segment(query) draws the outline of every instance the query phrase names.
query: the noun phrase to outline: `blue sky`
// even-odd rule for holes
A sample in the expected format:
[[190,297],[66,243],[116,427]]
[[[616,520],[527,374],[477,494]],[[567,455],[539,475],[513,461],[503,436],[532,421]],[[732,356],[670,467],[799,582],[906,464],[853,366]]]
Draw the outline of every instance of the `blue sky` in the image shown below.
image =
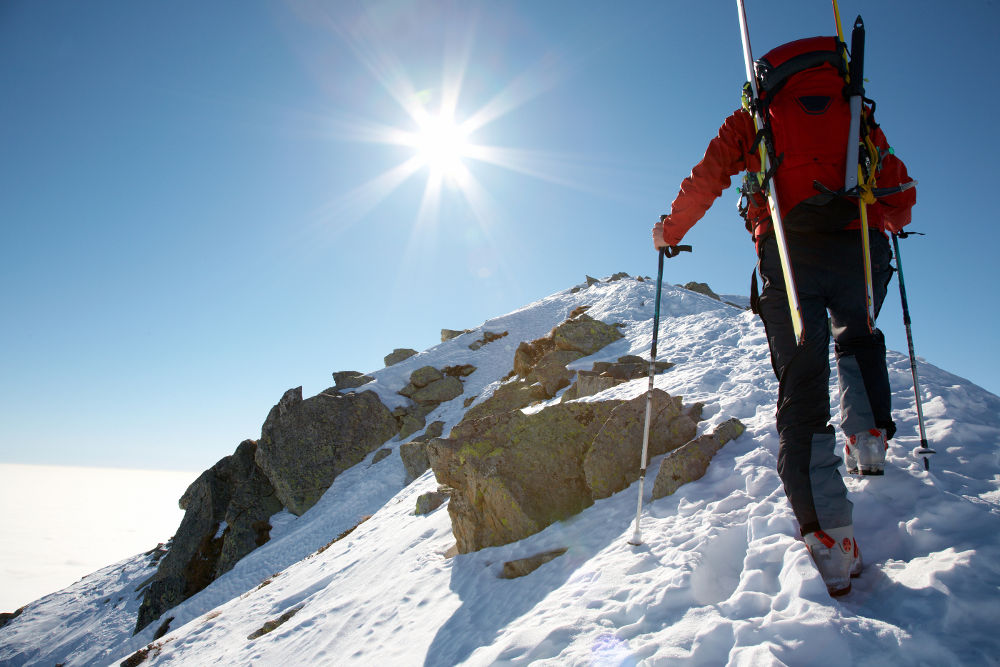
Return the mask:
[[[737,106],[744,73],[735,2],[708,2],[124,2],[83,3],[7,1],[0,8],[0,307],[0,461],[201,470],[257,435],[266,413],[287,388],[302,385],[307,396],[331,386],[334,370],[376,370],[393,347],[424,349],[438,342],[441,328],[464,329],[582,281],[585,275],[654,274],[657,267],[648,232],[727,115]],[[999,141],[988,116],[997,108],[996,33],[1000,10],[995,2],[968,0],[943,9],[935,2],[841,2],[845,24],[861,12],[868,28],[867,93],[878,100],[878,121],[920,185],[912,229],[929,233],[903,242],[904,261],[918,356],[998,393],[995,215],[992,181]],[[707,281],[718,293],[746,293],[755,257],[730,189],[688,236],[696,251],[667,263],[667,282]],[[393,141],[418,130],[414,109],[434,114],[450,100],[455,120],[475,125],[467,141],[482,148],[461,160],[465,175],[440,179],[416,147]],[[829,2],[748,1],[748,12],[755,54],[794,38],[835,32]],[[906,350],[895,282],[879,321],[893,350]]]

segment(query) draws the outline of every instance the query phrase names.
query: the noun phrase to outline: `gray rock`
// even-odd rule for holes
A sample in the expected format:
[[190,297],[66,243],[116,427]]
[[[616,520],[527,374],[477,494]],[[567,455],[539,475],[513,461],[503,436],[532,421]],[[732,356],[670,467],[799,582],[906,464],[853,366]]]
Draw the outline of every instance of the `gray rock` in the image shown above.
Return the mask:
[[540,358],[531,370],[527,379],[541,383],[544,390],[542,398],[554,397],[559,390],[571,384],[576,372],[567,369],[567,365],[584,356],[581,352],[573,350],[562,350],[554,349]]
[[512,579],[525,576],[537,569],[542,565],[551,561],[559,557],[567,552],[568,548],[561,548],[540,553],[530,557],[505,562],[501,573],[499,577],[505,579]]
[[455,338],[466,333],[470,333],[472,331],[468,329],[459,331],[461,330],[441,329],[441,342],[445,342]]
[[505,544],[520,540],[555,522],[576,514],[593,503],[582,470],[583,452],[602,422],[601,414],[611,412],[608,405],[575,403],[555,406],[530,416],[514,411],[474,421],[464,421],[454,428],[447,439],[435,439],[428,443],[429,461],[439,482],[456,489],[448,508],[459,553],[468,553],[485,547]]
[[442,505],[449,499],[449,494],[439,491],[425,493],[418,497],[416,503],[415,514],[419,516],[428,514],[432,512]]
[[[605,498],[626,487],[638,478],[641,461],[641,447],[644,437],[646,398],[645,394],[615,408],[602,426],[585,457],[583,466],[587,482],[594,499]],[[700,406],[684,413],[680,397],[670,397],[666,392],[654,388],[653,395],[648,457],[653,458],[682,445],[690,440],[697,433],[697,422],[700,417]]]
[[178,505],[186,512],[168,550],[159,560],[156,573],[145,590],[138,614],[135,632],[139,631],[158,618],[165,612],[199,591],[230,569],[245,555],[268,540],[270,529],[269,517],[283,509],[271,484],[255,462],[257,443],[247,440],[240,444],[234,454],[224,458],[197,478],[182,495]]
[[333,377],[335,384],[335,389],[338,390],[356,388],[373,381],[374,378],[356,371],[342,371],[333,373]]
[[279,501],[292,513],[300,515],[315,504],[337,475],[361,461],[395,434],[399,428],[396,420],[373,391],[343,394],[323,393],[302,401],[300,387],[288,391],[271,411],[264,423],[256,454],[256,461],[273,485]]
[[555,344],[550,335],[549,336],[531,341],[525,341],[520,343],[515,351],[513,371],[518,377],[525,378],[530,377],[532,371],[541,358],[551,351],[555,350]]
[[473,351],[480,349],[485,345],[509,335],[509,332],[498,332],[484,331],[482,338],[474,342],[467,347]]
[[605,390],[618,385],[621,381],[608,376],[603,376],[598,373],[591,371],[581,371],[577,373],[576,381],[572,387],[563,394],[562,400],[567,401],[588,396],[592,396]]
[[710,297],[721,302],[721,298],[709,287],[707,283],[695,282],[689,282],[683,285],[684,288]]
[[405,483],[408,484],[422,475],[430,466],[427,453],[427,441],[442,436],[444,422],[436,421],[428,426],[424,434],[410,442],[400,446],[399,451],[403,462],[406,475]]
[[[577,373],[576,383],[562,395],[562,400],[566,401],[593,395],[605,390],[640,377],[647,377],[649,370],[649,362],[635,355],[627,355],[622,357],[616,362],[594,362],[592,371],[581,371]],[[674,366],[668,362],[656,362],[654,367],[657,374]]]
[[300,604],[286,611],[276,618],[267,621],[258,629],[247,636],[247,640],[255,640],[273,631],[289,620],[299,611],[304,607],[304,604]]
[[[402,395],[412,399],[423,389],[436,382],[445,378],[445,374],[432,366],[425,366],[416,370],[411,374],[409,383],[402,389],[397,392]],[[429,392],[423,392],[420,402],[425,403],[435,401],[425,399]],[[455,377],[453,374],[448,377]]]
[[530,384],[522,380],[517,380],[505,383],[498,387],[490,397],[480,403],[469,408],[462,421],[472,421],[526,407],[538,400],[534,395]]
[[392,454],[392,449],[384,448],[377,451],[373,457],[371,465],[374,465],[387,458]]
[[436,368],[428,365],[415,370],[410,376],[410,383],[416,388],[421,388],[426,386],[435,381],[442,379],[444,376],[442,372]]
[[26,608],[26,606],[22,606],[15,611],[11,613],[5,612],[0,613],[0,628],[2,628],[9,622],[20,616]]
[[[604,376],[624,381],[629,381],[638,378],[647,376],[649,371],[649,362],[640,358],[636,361],[624,362],[620,361],[613,363],[604,362],[594,363],[593,370]],[[657,373],[661,372],[674,366],[668,362],[655,362],[655,368]]]
[[593,319],[584,312],[590,306],[582,306],[573,311],[572,317],[556,327],[547,336],[531,341],[521,342],[515,352],[512,376],[517,376],[517,380],[505,383],[495,390],[490,398],[474,406],[466,413],[465,420],[474,420],[526,407],[536,402],[554,397],[557,392],[572,382],[575,372],[567,369],[568,364],[582,357],[595,352],[605,345],[623,336],[615,327]]
[[576,318],[565,322],[555,329],[552,334],[554,344],[557,349],[572,350],[582,353],[585,357],[594,353],[611,343],[623,337],[619,330],[615,327],[594,319],[585,313]]
[[[642,437],[635,437],[633,422],[644,423],[639,416],[645,407],[645,395],[628,402],[621,401],[557,404],[527,416],[518,409],[473,420],[465,419],[451,431],[449,437],[432,440],[427,445],[428,458],[438,480],[455,489],[448,509],[460,554],[520,540],[591,505],[597,499],[629,485],[639,471]],[[678,445],[694,434],[690,414],[682,413],[664,393],[659,402],[665,406],[654,415],[653,427],[658,433],[671,434]],[[654,447],[669,446],[667,436],[657,438]],[[628,405],[612,420],[614,410]]]
[[412,405],[409,409],[404,411],[398,418],[400,426],[398,437],[402,440],[426,427],[425,416],[434,410],[434,406],[430,406]]
[[441,421],[435,421],[428,426],[426,432],[420,437],[427,439],[431,439],[439,437],[442,435],[445,422]]
[[411,399],[419,404],[432,404],[436,405],[453,399],[461,395],[464,391],[464,387],[462,383],[457,377],[445,376],[438,380],[434,381],[423,387],[417,388],[410,397]]
[[446,375],[456,377],[467,377],[477,370],[476,366],[469,364],[458,365],[448,366],[442,369],[442,372]]
[[652,496],[654,500],[672,494],[684,484],[701,478],[707,470],[711,460],[721,447],[744,432],[745,426],[738,420],[734,418],[722,424],[710,435],[704,435],[676,449],[663,459],[653,487]]
[[417,440],[402,444],[399,449],[401,458],[402,458],[406,475],[405,483],[408,484],[422,475],[430,466],[427,454],[427,441],[421,440]]
[[409,348],[397,348],[383,359],[386,367],[394,365],[417,354],[417,351]]

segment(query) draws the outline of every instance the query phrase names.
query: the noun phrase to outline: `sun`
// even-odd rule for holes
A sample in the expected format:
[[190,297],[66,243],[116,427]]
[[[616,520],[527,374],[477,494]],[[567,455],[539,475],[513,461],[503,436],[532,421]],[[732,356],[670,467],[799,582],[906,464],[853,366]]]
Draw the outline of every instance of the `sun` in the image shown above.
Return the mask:
[[416,120],[417,130],[412,137],[412,146],[421,165],[426,167],[434,177],[453,181],[459,179],[466,170],[464,159],[470,155],[471,149],[468,130],[455,120],[453,115],[444,111],[437,114],[421,114]]
[[[442,222],[442,214],[453,215],[454,205],[464,201],[483,238],[489,237],[502,218],[487,179],[497,178],[497,168],[566,187],[585,189],[573,176],[579,169],[579,156],[486,144],[481,130],[538,96],[548,92],[562,77],[562,59],[547,56],[496,89],[484,103],[472,106],[464,105],[463,89],[475,40],[474,25],[460,31],[462,38],[446,45],[438,84],[429,81],[426,71],[420,78],[420,86],[408,74],[408,64],[398,58],[392,47],[394,40],[380,32],[375,16],[363,10],[360,23],[342,26],[337,20],[328,24],[402,113],[392,124],[363,115],[357,117],[332,111],[327,121],[331,138],[345,141],[387,145],[405,149],[392,154],[404,156],[402,161],[337,197],[330,207],[340,227],[356,224],[405,183],[418,176],[426,178],[420,202],[414,207],[413,242],[427,238]],[[480,94],[491,91],[479,80],[473,88]],[[496,131],[484,133],[496,137]]]

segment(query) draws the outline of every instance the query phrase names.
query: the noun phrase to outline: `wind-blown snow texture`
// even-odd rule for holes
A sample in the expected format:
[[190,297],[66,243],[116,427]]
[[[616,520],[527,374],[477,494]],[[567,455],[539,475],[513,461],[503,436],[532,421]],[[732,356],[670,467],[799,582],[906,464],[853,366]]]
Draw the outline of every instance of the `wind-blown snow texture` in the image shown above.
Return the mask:
[[[448,558],[454,540],[445,506],[426,516],[414,516],[416,497],[437,487],[431,471],[404,489],[404,470],[398,455],[371,466],[370,459],[340,476],[318,504],[301,517],[277,514],[272,539],[199,594],[178,606],[134,638],[128,635],[137,605],[135,588],[152,573],[143,555],[101,570],[70,588],[35,602],[0,632],[0,664],[113,664],[148,645],[168,617],[173,619],[143,664],[390,664],[394,665],[579,664],[616,665],[647,664],[996,664],[1000,651],[1000,398],[924,362],[919,366],[930,442],[939,450],[929,474],[910,452],[919,444],[908,358],[890,351],[889,363],[899,434],[891,444],[884,478],[846,478],[866,567],[849,596],[831,600],[807,554],[775,473],[777,438],[772,424],[777,387],[771,371],[763,327],[752,314],[682,289],[664,286],[659,358],[677,364],[655,380],[661,390],[706,404],[703,432],[732,416],[743,420],[748,432],[720,450],[705,477],[660,500],[644,502],[643,547],[629,547],[638,484],[522,542]],[[464,398],[488,393],[511,368],[517,342],[541,337],[583,303],[598,320],[623,323],[625,338],[573,366],[579,369],[626,354],[649,355],[655,284],[629,279],[553,295],[375,374],[374,388],[390,407],[405,402],[396,392],[416,367],[472,363],[479,369],[466,380],[466,395],[441,406],[427,421],[444,420],[447,431],[462,418]],[[503,562],[566,546],[567,553],[520,580],[498,579]],[[587,399],[630,398],[646,392],[644,378]],[[511,334],[474,352],[467,347],[486,330]],[[247,638],[294,609],[296,613],[267,634]],[[369,515],[373,516],[320,554],[313,553]],[[651,462],[647,490],[659,463]]]

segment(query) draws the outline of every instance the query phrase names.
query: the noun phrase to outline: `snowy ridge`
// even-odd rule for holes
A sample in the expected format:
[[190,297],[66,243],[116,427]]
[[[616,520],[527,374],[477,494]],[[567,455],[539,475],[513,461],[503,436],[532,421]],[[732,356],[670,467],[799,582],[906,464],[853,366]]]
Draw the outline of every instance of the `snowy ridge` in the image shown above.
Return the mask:
[[[778,444],[772,421],[777,393],[762,325],[753,314],[683,289],[664,285],[658,357],[677,365],[656,378],[656,387],[705,405],[703,431],[733,416],[743,420],[748,432],[720,450],[704,478],[644,507],[642,547],[627,545],[635,510],[635,485],[521,542],[454,557],[446,555],[455,542],[445,506],[426,516],[414,516],[416,497],[438,486],[430,471],[407,487],[398,455],[371,466],[370,459],[339,476],[318,504],[298,519],[284,512],[274,518],[273,538],[208,587],[132,638],[129,624],[99,615],[100,602],[118,590],[131,591],[153,572],[143,555],[97,572],[68,590],[40,599],[0,631],[0,664],[113,665],[153,643],[142,664],[390,664],[394,665],[581,664],[798,664],[835,661],[854,664],[998,664],[1000,594],[1000,398],[927,363],[919,365],[929,438],[938,451],[929,474],[911,452],[919,443],[908,358],[892,351],[888,359],[899,434],[890,444],[885,478],[847,478],[866,569],[848,596],[833,601],[808,557],[775,471]],[[517,343],[543,336],[583,303],[595,319],[621,323],[625,337],[572,367],[632,354],[648,355],[655,284],[627,279],[548,297],[374,374],[373,388],[390,407],[404,402],[396,393],[416,368],[471,363],[478,368],[465,382],[466,393],[426,417],[446,422],[445,433],[463,417],[465,398],[486,395],[511,368]],[[502,562],[565,546],[567,553],[520,580],[498,579]],[[646,392],[644,378],[582,400],[629,398]],[[467,347],[485,331],[509,334],[474,351]],[[154,632],[172,617],[167,634],[154,641]],[[267,621],[286,620],[260,636]],[[647,490],[659,465],[651,462]]]

